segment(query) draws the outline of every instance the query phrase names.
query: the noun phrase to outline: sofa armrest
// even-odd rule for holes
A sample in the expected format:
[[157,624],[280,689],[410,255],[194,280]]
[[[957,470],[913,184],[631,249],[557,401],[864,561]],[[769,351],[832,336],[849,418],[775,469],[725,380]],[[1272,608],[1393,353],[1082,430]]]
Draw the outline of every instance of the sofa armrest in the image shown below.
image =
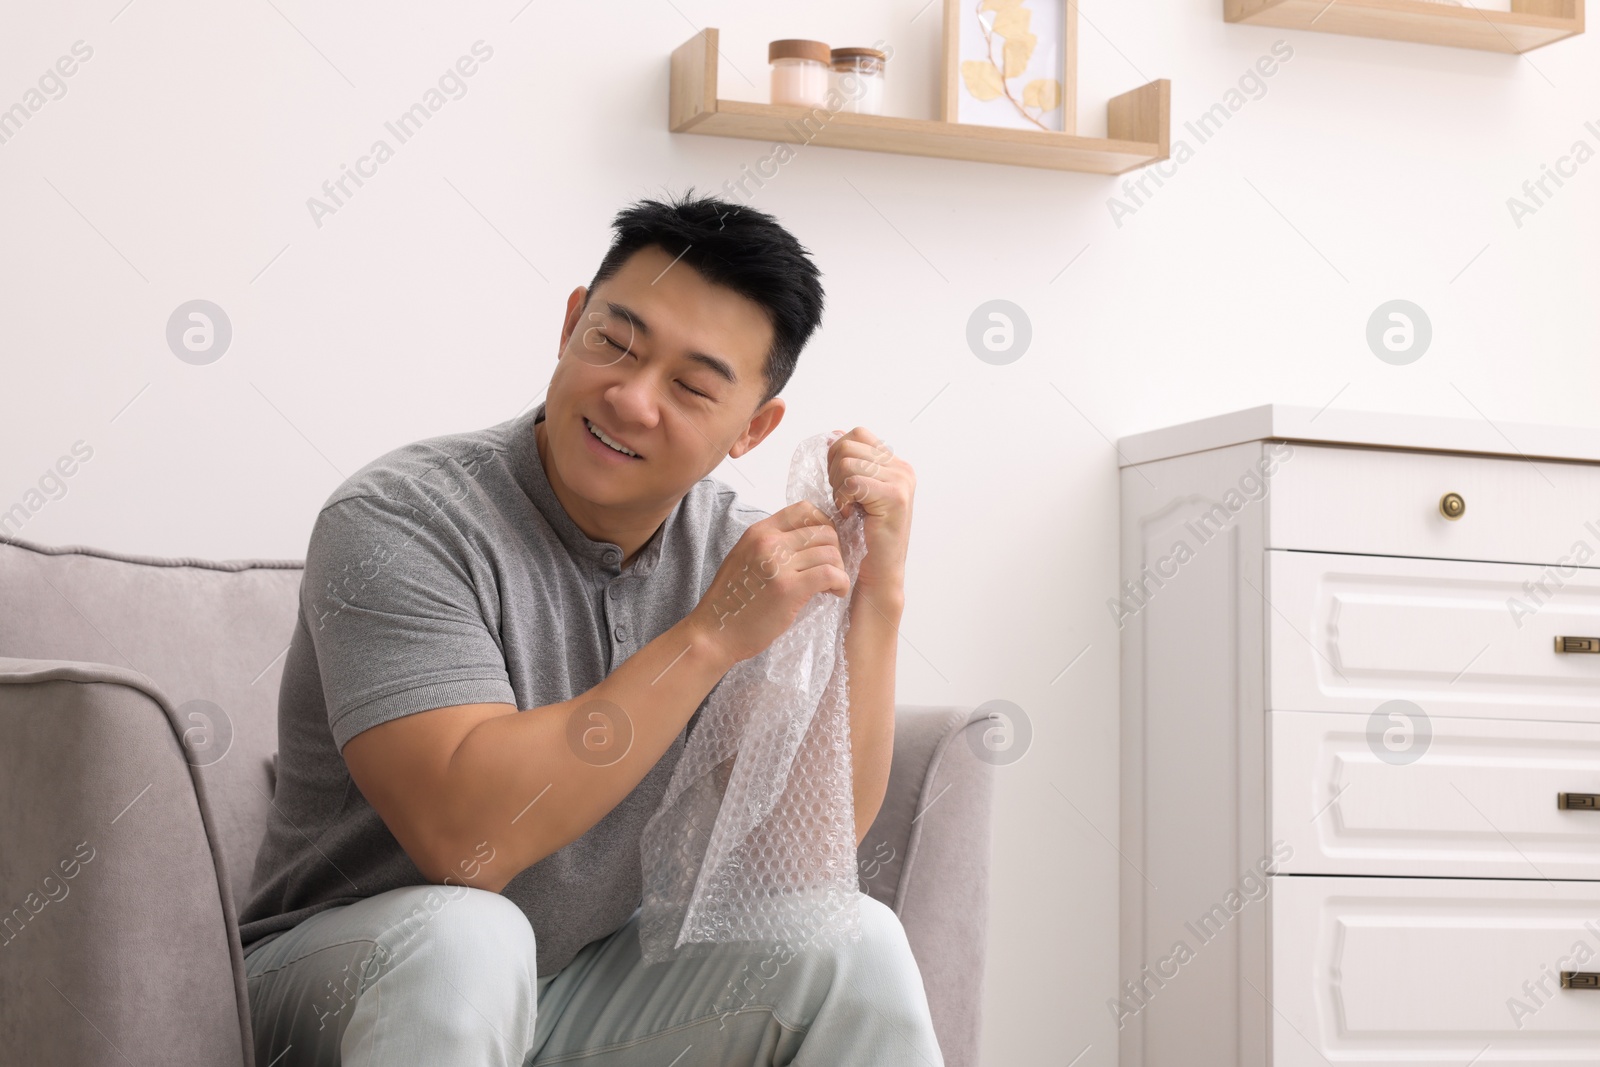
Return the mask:
[[0,1044],[17,1063],[125,1064],[142,1063],[253,1067],[243,963],[232,901],[210,830],[212,822],[203,784],[186,757],[170,702],[145,675],[112,665],[0,657],[0,980]]
[[946,1067],[973,1067],[977,1064],[988,916],[993,765],[979,759],[967,735],[986,728],[988,714],[969,708],[902,706],[897,707],[891,773],[883,804],[858,852],[862,890],[892,907],[901,920],[922,975]]

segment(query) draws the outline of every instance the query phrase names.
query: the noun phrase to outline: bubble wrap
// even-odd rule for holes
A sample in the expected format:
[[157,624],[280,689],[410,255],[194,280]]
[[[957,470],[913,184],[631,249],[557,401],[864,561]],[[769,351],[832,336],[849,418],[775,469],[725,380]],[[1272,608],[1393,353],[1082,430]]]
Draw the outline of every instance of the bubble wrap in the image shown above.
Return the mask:
[[[713,691],[687,744],[661,804],[642,833],[643,896],[639,932],[644,963],[702,955],[719,946],[737,952],[797,951],[802,945],[859,941],[859,902],[845,654],[849,599],[825,591],[812,596],[791,626],[762,653],[734,665]],[[865,552],[864,517],[857,506],[842,520],[826,472],[827,448],[839,435],[831,432],[802,440],[791,459],[787,502],[809,500],[837,525],[844,567],[853,587]],[[743,595],[765,596],[756,577]]]

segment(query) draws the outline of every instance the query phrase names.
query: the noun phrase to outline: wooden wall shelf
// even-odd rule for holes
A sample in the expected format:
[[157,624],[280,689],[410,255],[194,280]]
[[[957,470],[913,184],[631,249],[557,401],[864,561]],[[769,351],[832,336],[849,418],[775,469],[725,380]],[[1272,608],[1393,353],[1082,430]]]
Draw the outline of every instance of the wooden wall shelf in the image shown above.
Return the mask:
[[1584,32],[1584,0],[1513,0],[1511,12],[1415,0],[1224,0],[1226,21],[1514,53],[1523,53]]
[[678,47],[671,56],[669,130],[764,141],[805,144],[1103,174],[1119,174],[1168,158],[1170,151],[1170,82],[1162,78],[1108,102],[1108,138],[1091,138],[1062,133],[863,114],[717,99],[718,29],[707,28]]

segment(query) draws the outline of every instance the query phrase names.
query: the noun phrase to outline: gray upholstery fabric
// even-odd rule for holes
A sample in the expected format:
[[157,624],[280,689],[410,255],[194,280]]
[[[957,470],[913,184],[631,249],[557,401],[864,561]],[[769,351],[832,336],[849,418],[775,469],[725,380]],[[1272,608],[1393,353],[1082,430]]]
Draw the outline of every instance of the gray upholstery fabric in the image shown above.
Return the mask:
[[[901,920],[921,970],[945,1063],[951,1067],[977,1065],[987,939],[993,766],[975,755],[988,716],[974,709],[898,705],[890,783],[878,816],[859,850],[865,890],[892,907]],[[877,878],[870,878],[874,858],[889,855],[874,842],[886,839],[896,851]]]
[[[0,545],[0,656],[110,664],[132,670],[151,680],[175,710],[195,699],[220,707],[233,740],[225,756],[199,769],[212,788],[214,811],[234,898],[243,904],[270,798],[267,760],[277,749],[277,697],[284,656],[293,630],[301,567],[300,561],[211,561],[138,557],[85,548],[52,548],[17,540]],[[194,720],[183,719],[183,729],[193,728]]]
[[[0,540],[0,819],[0,926],[0,1010],[0,1047],[18,1063],[253,1065],[236,908],[246,891],[273,786],[278,679],[294,622],[301,561],[216,561],[152,558]],[[899,914],[922,972],[948,1067],[977,1064],[987,912],[991,770],[963,739],[983,721],[971,709],[898,706],[891,780],[882,809],[860,850],[863,888]],[[181,738],[200,721],[179,714],[194,699],[217,705],[231,739],[221,757],[217,723],[209,746],[185,748]],[[71,866],[79,844],[93,849],[93,859]]]
[[[205,785],[184,758],[170,708],[147,678],[125,669],[86,663],[0,658],[0,898],[9,920],[0,949],[0,1045],[8,1062],[32,1064],[252,1064],[242,954]],[[66,879],[59,864],[86,842],[93,856]]]

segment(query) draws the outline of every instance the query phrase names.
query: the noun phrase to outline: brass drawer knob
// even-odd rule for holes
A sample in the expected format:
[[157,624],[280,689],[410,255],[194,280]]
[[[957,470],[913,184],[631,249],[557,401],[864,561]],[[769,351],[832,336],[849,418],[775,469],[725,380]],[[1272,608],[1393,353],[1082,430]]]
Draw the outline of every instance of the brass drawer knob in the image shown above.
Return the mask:
[[1446,519],[1453,520],[1459,519],[1464,513],[1466,505],[1464,499],[1458,492],[1448,492],[1441,497],[1439,505],[1440,512]]

